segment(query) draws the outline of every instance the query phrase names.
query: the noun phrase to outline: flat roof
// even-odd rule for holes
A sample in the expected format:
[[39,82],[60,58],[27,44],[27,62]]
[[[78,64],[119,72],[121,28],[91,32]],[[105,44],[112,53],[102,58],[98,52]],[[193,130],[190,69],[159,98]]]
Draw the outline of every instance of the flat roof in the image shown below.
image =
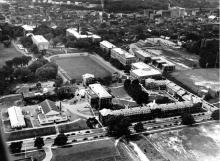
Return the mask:
[[139,49],[135,50],[134,52],[144,57],[151,57],[151,55],[144,51]]
[[26,125],[25,123],[24,116],[23,116],[21,108],[17,106],[13,106],[9,108],[8,107],[8,112],[11,125],[11,127],[21,127]]
[[120,48],[113,48],[112,50],[125,57],[126,58],[135,58],[135,56]]
[[35,27],[36,26],[24,25],[23,24],[22,28],[27,31],[33,31],[33,30]]
[[101,84],[90,84],[89,86],[93,92],[97,95],[98,95],[99,98],[112,98],[112,97]]
[[86,38],[89,36],[85,35],[81,35],[78,31],[77,33],[77,29],[75,28],[70,28],[66,30],[66,31],[70,33],[74,36],[79,39],[80,38]]
[[143,62],[135,62],[137,63],[132,63],[131,65],[136,68],[139,69],[149,69],[153,68],[151,67],[145,63]]
[[105,40],[99,43],[109,49],[112,48],[116,47],[116,46],[109,42]]
[[139,77],[150,76],[161,75],[161,72],[155,69],[151,68],[152,69],[137,69],[130,71]]

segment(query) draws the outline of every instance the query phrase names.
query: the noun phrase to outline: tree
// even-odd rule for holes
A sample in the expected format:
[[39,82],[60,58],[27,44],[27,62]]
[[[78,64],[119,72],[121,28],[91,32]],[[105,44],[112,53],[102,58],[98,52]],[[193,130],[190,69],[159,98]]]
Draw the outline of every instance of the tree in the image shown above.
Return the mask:
[[181,117],[182,119],[182,124],[185,125],[191,125],[195,123],[195,120],[192,114],[187,113],[183,113]]
[[54,145],[62,146],[66,144],[68,139],[66,135],[62,133],[61,133],[55,138],[54,143]]
[[39,59],[35,61],[30,65],[29,66],[28,68],[33,72],[35,73],[37,69],[48,63],[49,62],[45,59]]
[[35,75],[39,80],[44,80],[55,79],[57,75],[58,69],[57,65],[54,63],[48,63],[44,65],[36,70]]
[[124,82],[124,88],[127,89],[131,84],[131,80],[130,79],[126,79]]
[[29,37],[24,37],[20,38],[20,43],[26,48],[30,48],[33,43],[31,36],[27,36]]
[[97,126],[98,122],[94,117],[92,118],[88,118],[86,122],[87,126],[92,129],[95,127],[96,124]]
[[63,79],[58,75],[57,74],[55,81],[55,85],[56,87],[60,87],[63,83]]
[[24,67],[19,67],[21,68],[17,68],[14,72],[14,76],[15,76],[17,80],[20,80],[25,82],[29,80],[32,80],[33,76],[33,74],[28,68]]
[[134,126],[134,130],[137,132],[142,132],[144,129],[143,124],[140,122],[136,123]]
[[32,52],[36,55],[40,53],[39,52],[38,48],[36,44],[32,44],[30,48],[31,52]]
[[19,142],[12,142],[9,147],[10,151],[13,153],[17,153],[21,152],[22,144],[24,142],[21,141]]
[[43,138],[41,137],[37,137],[34,142],[34,147],[38,147],[36,148],[40,149],[45,145],[44,142]]
[[211,115],[211,117],[215,120],[219,120],[220,116],[219,109],[218,109],[214,111],[213,112]]

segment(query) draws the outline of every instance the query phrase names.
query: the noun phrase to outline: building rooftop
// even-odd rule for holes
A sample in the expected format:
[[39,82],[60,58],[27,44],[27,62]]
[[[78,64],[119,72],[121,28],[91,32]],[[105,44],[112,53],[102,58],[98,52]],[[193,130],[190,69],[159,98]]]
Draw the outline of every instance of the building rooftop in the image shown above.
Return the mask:
[[109,42],[105,40],[99,43],[109,49],[116,47],[116,46]]
[[101,84],[93,84],[89,85],[89,86],[94,93],[100,98],[112,98],[112,97]]
[[56,106],[55,102],[51,101],[47,99],[46,100],[40,103],[39,106],[41,106],[42,109],[44,113],[45,114],[50,113],[48,112],[53,111],[60,112],[59,108]]
[[148,53],[144,51],[139,49],[140,50],[135,50],[135,54],[136,53],[144,57],[150,57],[152,56]]
[[39,43],[49,43],[48,40],[47,40],[41,35],[33,35],[32,38],[33,39]]
[[11,127],[20,127],[25,126],[25,123],[24,116],[23,116],[21,108],[17,106],[13,106],[9,108],[8,107],[9,120],[10,118]]
[[96,77],[92,74],[87,73],[83,75],[82,74],[83,79],[94,78]]
[[27,31],[33,31],[35,27],[36,26],[24,25],[23,24],[22,28]]
[[138,62],[130,64],[135,68],[138,69],[144,69],[149,70],[153,67],[151,67],[145,63],[143,62]]
[[161,72],[155,69],[151,68],[149,69],[137,69],[130,71],[139,77],[140,77],[150,76],[161,75]]
[[126,58],[135,58],[135,56],[120,48],[113,48],[112,50],[116,52]]

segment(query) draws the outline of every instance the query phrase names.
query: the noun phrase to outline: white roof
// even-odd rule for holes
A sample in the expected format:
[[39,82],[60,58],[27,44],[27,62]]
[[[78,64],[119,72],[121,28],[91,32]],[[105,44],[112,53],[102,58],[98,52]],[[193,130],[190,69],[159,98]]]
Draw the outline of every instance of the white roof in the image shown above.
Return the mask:
[[111,98],[112,97],[101,84],[93,84],[89,85],[89,86],[94,93],[100,98]]
[[83,79],[94,78],[96,77],[92,74],[87,73],[83,75],[82,74]]
[[116,46],[109,42],[105,40],[99,43],[109,49],[116,47]]
[[151,55],[146,52],[142,50],[138,49],[139,50],[135,50],[135,54],[136,53],[144,57],[151,57]]
[[130,71],[139,77],[153,76],[157,75],[161,75],[161,72],[155,69],[151,68],[149,69],[137,69]]
[[137,63],[132,63],[132,66],[136,68],[137,69],[144,69],[148,70],[152,68],[151,67],[145,63],[143,62],[135,62]]
[[27,31],[33,31],[33,30],[35,27],[36,26],[24,25],[23,24],[22,28]]
[[92,37],[92,38],[96,39],[100,39],[102,38],[98,35],[93,34]]
[[39,43],[49,43],[48,40],[47,40],[41,35],[33,35],[32,38]]
[[8,112],[11,125],[12,128],[18,127],[22,127],[26,125],[25,123],[24,116],[23,116],[21,108],[16,106],[11,106],[13,107],[8,108]]
[[68,32],[74,36],[78,39],[82,38],[86,38],[89,36],[85,35],[80,35],[82,34],[78,33],[76,28],[70,28],[66,30]]
[[114,51],[123,56],[126,58],[135,58],[135,56],[120,48],[113,48],[112,51]]

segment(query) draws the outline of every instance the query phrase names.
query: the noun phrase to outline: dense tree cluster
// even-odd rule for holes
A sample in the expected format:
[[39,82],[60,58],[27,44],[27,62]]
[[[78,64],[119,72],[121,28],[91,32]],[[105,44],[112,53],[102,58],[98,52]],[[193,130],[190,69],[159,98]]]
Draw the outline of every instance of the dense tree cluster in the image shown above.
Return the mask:
[[24,142],[20,141],[18,142],[12,142],[9,147],[9,148],[12,154],[13,153],[17,153],[21,152],[22,144]]
[[108,126],[108,131],[107,129],[108,135],[112,136],[117,137],[125,136],[128,137],[130,136],[130,132],[129,127],[131,124],[129,118],[127,118],[123,116],[111,116],[113,115],[109,116],[107,120],[106,119],[106,123]]
[[183,113],[181,116],[182,120],[182,124],[185,125],[191,125],[195,123],[195,120],[192,114],[188,113]]
[[67,142],[68,138],[65,134],[61,133],[55,138],[54,143],[54,145],[61,146],[65,145]]
[[147,93],[144,91],[143,91],[139,82],[140,81],[136,79],[132,81],[130,79],[126,79],[124,83],[124,88],[127,92],[137,103],[137,104],[148,103],[149,103],[148,97],[148,93]]
[[34,142],[34,147],[38,147],[36,148],[40,149],[45,145],[44,142],[43,138],[41,137],[37,137]]
[[134,126],[134,130],[137,132],[143,132],[144,130],[143,124],[140,122],[136,123]]
[[98,123],[98,122],[94,117],[92,118],[88,118],[86,122],[87,126],[92,129],[95,128]]
[[214,111],[213,112],[211,116],[214,120],[219,120],[220,118],[220,116],[219,109],[218,109]]
[[5,90],[11,83],[16,82],[35,82],[39,80],[43,80],[44,81],[52,79],[59,81],[57,77],[57,71],[58,73],[57,65],[53,63],[49,63],[47,60],[43,59],[39,59],[33,62],[29,65],[29,63],[31,59],[31,57],[23,56],[21,57],[16,57],[11,60],[6,61],[5,65],[1,68],[0,69],[0,76],[1,74],[0,81],[0,85],[1,83],[0,90],[0,94],[4,94]]

